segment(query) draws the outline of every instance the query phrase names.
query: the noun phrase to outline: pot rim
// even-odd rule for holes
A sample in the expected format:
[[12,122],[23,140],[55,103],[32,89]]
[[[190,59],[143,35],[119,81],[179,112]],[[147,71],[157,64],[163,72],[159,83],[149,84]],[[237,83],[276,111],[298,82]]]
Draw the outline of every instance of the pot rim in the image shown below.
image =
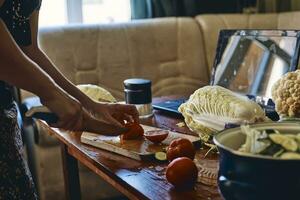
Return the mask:
[[[225,129],[215,134],[213,138],[213,141],[217,147],[227,151],[232,154],[236,156],[241,157],[247,158],[265,160],[276,161],[280,161],[289,162],[294,161],[300,162],[300,159],[290,159],[274,158],[270,156],[257,155],[249,153],[242,152],[238,151],[226,146],[219,141],[218,140],[217,138],[229,132],[234,132],[240,130],[240,127],[236,127],[236,128]],[[299,127],[299,134],[300,132],[300,122],[263,122],[265,123],[261,123],[249,124],[250,128],[256,128],[254,127],[262,128],[265,126],[274,126],[274,128],[279,126],[294,127]]]

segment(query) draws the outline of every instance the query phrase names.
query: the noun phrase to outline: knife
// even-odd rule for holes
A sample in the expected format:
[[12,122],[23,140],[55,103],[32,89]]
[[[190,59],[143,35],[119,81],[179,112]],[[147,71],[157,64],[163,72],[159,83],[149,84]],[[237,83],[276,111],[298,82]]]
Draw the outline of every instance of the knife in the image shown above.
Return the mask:
[[35,106],[37,107],[33,107],[25,113],[25,116],[29,118],[29,117],[42,120],[47,122],[49,124],[54,124],[58,122],[59,120],[58,116],[54,113],[51,112],[47,107],[43,106]]
[[[83,118],[83,130],[89,132],[110,136],[117,136],[123,133],[128,130],[128,128],[115,126],[99,120],[94,117],[91,115],[85,110],[84,109]],[[25,116],[34,118],[46,121],[49,124],[54,124],[58,122],[59,121],[59,117],[54,113],[50,111],[47,107],[43,106],[36,106],[38,107],[33,107],[28,111],[26,112]]]

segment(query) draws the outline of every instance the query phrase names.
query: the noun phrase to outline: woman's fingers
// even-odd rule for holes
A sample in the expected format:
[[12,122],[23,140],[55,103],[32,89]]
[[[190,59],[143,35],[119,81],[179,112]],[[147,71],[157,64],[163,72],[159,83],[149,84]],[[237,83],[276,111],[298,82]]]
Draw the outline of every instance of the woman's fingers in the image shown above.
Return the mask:
[[123,128],[122,119],[121,121],[117,119],[116,119],[110,115],[107,114],[105,117],[105,118],[108,123],[117,127]]
[[91,112],[95,112],[95,116],[83,108],[78,108],[74,110],[70,109],[67,111],[65,115],[59,116],[61,117],[58,123],[52,125],[52,126],[68,130],[79,131],[87,131],[101,134],[105,135],[109,135],[113,136],[122,134],[129,129],[124,127],[124,121],[133,122],[139,122],[138,112],[135,106],[131,105],[111,104],[107,104],[99,107],[94,107],[95,109]]
[[126,114],[124,114],[124,119],[128,122],[135,122],[134,118],[130,115]]
[[123,113],[130,115],[135,122],[139,123],[139,114],[137,108],[133,105],[127,105],[124,111],[126,111]]
[[86,115],[86,116],[83,122],[84,122],[83,128],[87,131],[104,135],[115,136],[119,135],[123,133],[129,129],[126,128],[121,126],[113,125],[110,123],[108,123],[98,120],[90,115]]
[[116,119],[120,118],[124,120],[130,121],[133,120],[135,122],[139,123],[139,114],[135,106],[133,105],[128,105],[118,104],[114,104],[115,108],[114,110],[116,111],[115,114],[118,118]]

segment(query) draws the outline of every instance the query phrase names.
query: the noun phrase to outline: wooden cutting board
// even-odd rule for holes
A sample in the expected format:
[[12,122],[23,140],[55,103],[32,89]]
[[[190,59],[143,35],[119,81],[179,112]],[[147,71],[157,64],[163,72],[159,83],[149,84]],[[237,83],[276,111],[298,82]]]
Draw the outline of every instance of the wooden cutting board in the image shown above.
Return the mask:
[[[165,151],[166,147],[169,145],[172,140],[179,138],[184,138],[188,139],[193,142],[196,148],[199,148],[201,143],[200,142],[199,137],[187,135],[175,132],[169,131],[168,137],[160,144],[154,144],[146,139],[144,138],[137,140],[120,140],[120,136],[105,136],[88,132],[84,132],[81,137],[81,142],[87,144],[94,146],[98,148],[119,154],[136,160],[150,160],[154,159],[155,153],[161,151]],[[159,128],[143,125],[144,131],[157,130],[161,130]]]

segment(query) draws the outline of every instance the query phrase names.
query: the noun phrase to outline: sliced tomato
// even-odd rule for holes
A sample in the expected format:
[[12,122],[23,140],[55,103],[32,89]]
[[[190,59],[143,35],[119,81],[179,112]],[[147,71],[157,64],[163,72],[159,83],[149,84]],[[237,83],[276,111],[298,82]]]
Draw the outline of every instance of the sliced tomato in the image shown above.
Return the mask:
[[169,131],[165,130],[153,130],[145,132],[144,137],[154,143],[160,143],[166,139],[168,137]]
[[129,130],[123,134],[121,135],[121,139],[126,140],[132,140],[142,138],[144,134],[144,130],[141,126],[140,124],[136,123],[127,123],[126,122],[125,127],[129,128]]

